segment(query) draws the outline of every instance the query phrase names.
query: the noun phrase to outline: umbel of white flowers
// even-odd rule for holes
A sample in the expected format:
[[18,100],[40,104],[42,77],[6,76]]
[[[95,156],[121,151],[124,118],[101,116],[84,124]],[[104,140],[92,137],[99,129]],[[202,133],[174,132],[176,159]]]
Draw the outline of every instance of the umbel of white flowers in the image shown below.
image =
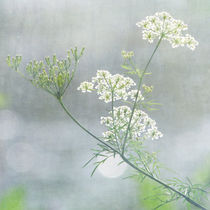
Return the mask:
[[[83,92],[83,93],[88,92],[96,91],[99,96],[99,99],[103,100],[106,103],[118,100],[129,101],[134,101],[137,93],[136,89],[130,89],[136,85],[134,81],[129,77],[125,77],[118,74],[112,75],[109,71],[105,70],[98,70],[96,76],[97,77],[93,77],[91,82],[83,81],[77,89]],[[132,112],[129,106],[120,106],[118,107],[113,107],[113,112],[109,112],[110,116],[106,117],[101,117],[101,124],[105,125],[109,129],[103,133],[104,141],[116,141],[121,144],[125,136],[130,117]],[[129,131],[129,138],[133,140],[140,140],[140,141],[148,139],[158,139],[163,136],[161,132],[157,129],[155,121],[150,118],[146,113],[136,108],[131,122],[131,127]],[[140,92],[137,100],[139,103],[145,99]]]
[[96,75],[97,76],[92,78],[92,82],[82,82],[78,88],[78,90],[80,90],[83,92],[91,92],[96,89],[98,96],[99,94],[99,99],[103,100],[107,103],[112,101],[112,97],[113,97],[113,101],[120,100],[120,99],[127,100],[127,99],[130,94],[131,98],[133,96],[133,92],[128,92],[128,91],[131,87],[136,85],[134,81],[129,77],[125,77],[119,74],[111,75],[110,71],[104,70],[98,70]]
[[[122,143],[121,141],[124,137],[124,135],[127,129],[126,125],[130,122],[129,121],[131,114],[131,109],[127,106],[121,106],[117,107],[114,107],[113,113],[113,117],[111,112],[109,112],[110,116],[106,117],[101,117],[101,124],[104,124],[108,129],[108,131],[102,133],[105,141],[114,140],[118,140],[118,142]],[[132,125],[129,131],[129,138],[133,140],[138,140],[140,141],[148,139],[158,139],[163,136],[161,132],[159,131],[158,130],[156,126],[156,122],[150,118],[149,117],[146,113],[138,109],[135,109],[133,117],[131,123]]]
[[172,46],[174,48],[181,46],[185,46],[185,45],[192,50],[194,50],[198,44],[198,42],[191,35],[187,34],[183,34],[183,31],[187,30],[188,28],[186,24],[185,25],[183,21],[174,19],[169,13],[165,12],[161,12],[159,13],[155,13],[155,15],[151,16],[147,16],[146,19],[136,23],[137,26],[142,28],[142,37],[144,40],[148,40],[149,43],[152,43],[155,39],[159,39],[162,37],[163,40],[167,40]]

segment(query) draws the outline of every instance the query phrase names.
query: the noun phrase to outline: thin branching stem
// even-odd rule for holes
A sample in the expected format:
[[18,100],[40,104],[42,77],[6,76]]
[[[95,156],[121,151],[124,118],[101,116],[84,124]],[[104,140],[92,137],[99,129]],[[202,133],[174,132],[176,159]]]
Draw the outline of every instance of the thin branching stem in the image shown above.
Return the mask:
[[158,48],[159,47],[163,37],[163,35],[162,35],[159,40],[155,48],[146,65],[139,79],[138,87],[136,97],[135,95],[135,99],[131,114],[127,128],[125,136],[123,143],[122,150],[122,151],[123,156],[125,151],[125,147],[128,137],[128,135],[130,128],[131,123],[134,113],[138,99],[138,97],[141,87],[143,79],[144,76],[151,61]]
[[68,110],[63,103],[61,98],[58,98],[58,100],[60,104],[68,116],[81,128],[87,133],[101,143],[106,146],[110,149],[115,153],[120,154],[117,150],[105,142],[101,140],[101,139],[96,136],[82,125],[77,121],[79,120],[76,120]]
[[82,129],[87,133],[98,141],[102,144],[106,146],[110,149],[115,153],[120,155],[124,162],[125,162],[134,169],[136,170],[145,176],[158,183],[168,189],[174,192],[178,195],[183,198],[188,202],[194,206],[198,208],[203,210],[207,210],[207,209],[203,207],[199,204],[194,201],[187,196],[182,193],[178,191],[174,188],[170,186],[162,181],[152,176],[139,168],[132,163],[121,153],[107,143],[103,141],[87,129],[80,123],[79,123],[77,119],[73,117],[73,116],[68,110],[63,103],[61,98],[57,98],[61,106],[69,117]]
[[182,193],[178,191],[174,188],[170,186],[162,181],[154,177],[140,169],[132,163],[123,155],[121,155],[122,159],[129,165],[133,168],[149,178],[163,186],[168,189],[174,192],[185,199],[187,201],[191,204],[198,208],[203,210],[207,210],[207,209],[203,207],[199,204],[194,201],[187,196]]
[[112,93],[111,91],[112,97],[111,106],[111,110],[113,123],[113,127],[115,132],[114,131],[115,139],[116,143],[119,151],[120,153],[120,148],[116,133],[116,129],[114,115],[114,90],[112,87]]
[[74,68],[72,71],[72,74],[64,90],[63,89],[63,93],[65,93],[67,88],[68,88],[70,84],[74,77],[74,75],[77,69],[78,63],[80,61],[76,60],[78,61],[75,61]]

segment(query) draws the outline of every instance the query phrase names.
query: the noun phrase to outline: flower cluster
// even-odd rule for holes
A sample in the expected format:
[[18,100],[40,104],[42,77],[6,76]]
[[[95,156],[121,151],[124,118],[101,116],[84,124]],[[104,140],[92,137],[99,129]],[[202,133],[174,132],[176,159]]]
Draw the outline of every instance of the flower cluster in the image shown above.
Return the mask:
[[142,28],[143,29],[142,34],[142,36],[144,40],[148,40],[149,43],[152,43],[156,38],[160,39],[162,37],[163,40],[165,40],[169,41],[173,48],[181,46],[185,46],[185,45],[193,51],[198,44],[198,42],[192,36],[188,34],[184,35],[182,32],[188,29],[187,25],[182,22],[184,21],[174,19],[169,13],[165,12],[161,12],[159,13],[155,13],[155,15],[153,16],[147,16],[146,19],[141,21],[136,24],[137,26]]
[[112,101],[121,100],[119,99],[127,100],[127,99],[129,95],[129,90],[131,87],[136,85],[134,81],[130,78],[129,77],[125,77],[119,74],[112,75],[109,71],[105,70],[98,70],[96,76],[97,77],[93,77],[91,82],[82,82],[78,88],[78,90],[80,90],[83,92],[91,92],[92,90],[96,90],[98,95],[99,95],[99,99],[103,100],[107,103]]
[[127,59],[128,59],[134,56],[134,52],[132,51],[128,52],[124,50],[121,52],[121,53],[124,58]]
[[132,90],[128,92],[128,94],[133,102],[134,101],[136,100],[136,96],[137,98],[137,103],[139,101],[143,101],[144,99],[144,98],[139,90],[138,97],[137,96],[137,90]]
[[142,87],[146,93],[151,93],[153,90],[153,86],[148,86],[144,84],[143,83]]
[[64,92],[65,88],[70,81],[70,77],[71,77],[69,69],[69,66],[64,66],[64,63],[62,62],[57,61],[55,65],[54,63],[48,70],[42,61],[38,62],[39,61],[33,61],[28,64],[26,68],[27,72],[32,76],[32,82],[34,85],[57,94],[63,95],[63,90]]
[[[110,115],[111,116],[105,117],[101,117],[101,124],[105,125],[108,129],[108,131],[104,132],[103,135],[105,141],[111,141],[109,140],[115,141],[122,142],[125,136],[125,135],[131,114],[131,109],[127,106],[120,106],[118,107],[114,107],[113,112],[113,114],[111,110]],[[140,141],[148,139],[158,139],[163,136],[161,132],[159,131],[158,130],[156,126],[156,122],[150,118],[149,117],[146,113],[138,109],[135,109],[131,123],[131,126],[130,126],[128,138],[132,140],[140,140]]]
[[[8,65],[27,79],[32,82],[32,84],[38,87],[43,89],[58,98],[61,98],[70,84],[71,80],[73,79],[76,68],[79,61],[79,60],[83,54],[84,50],[84,47],[78,54],[77,48],[68,51],[68,53],[67,58],[61,60],[56,57],[56,55],[53,55],[51,60],[49,56],[45,58],[45,62],[43,61],[36,61],[36,60],[29,62],[27,66],[26,67],[26,72],[28,73],[27,77],[22,73],[19,70],[19,66],[21,61],[21,57],[19,56],[15,56],[17,57],[11,59],[8,55],[7,61]],[[74,63],[74,67],[72,69],[72,63]]]
[[77,89],[82,91],[84,93],[88,92],[92,92],[93,90],[94,84],[90,82],[84,81],[84,83],[83,81]]
[[10,67],[16,70],[17,71],[20,64],[22,60],[22,56],[21,55],[17,55],[11,59],[12,58],[8,55],[6,60],[9,67]]

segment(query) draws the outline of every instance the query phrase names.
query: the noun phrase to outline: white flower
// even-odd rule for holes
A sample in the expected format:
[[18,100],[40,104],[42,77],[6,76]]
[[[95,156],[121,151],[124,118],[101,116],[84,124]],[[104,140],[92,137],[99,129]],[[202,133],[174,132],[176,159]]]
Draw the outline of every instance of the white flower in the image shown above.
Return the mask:
[[104,138],[105,141],[116,141],[114,133],[111,131],[105,131],[107,132],[103,132],[102,134]]
[[198,44],[198,42],[193,38],[195,37],[190,36],[192,35],[186,34],[185,41],[186,45],[192,50],[196,49],[195,48]]
[[168,40],[171,44],[173,48],[181,46],[185,46],[185,45],[193,51],[198,44],[198,43],[192,36],[188,34],[184,35],[183,31],[187,30],[187,26],[183,21],[174,19],[169,13],[165,12],[161,12],[159,13],[155,13],[155,15],[146,17],[146,19],[141,21],[136,24],[137,26],[142,28],[142,37],[144,40],[148,40],[149,43],[151,43],[156,39],[160,39],[162,36],[163,40]]
[[[129,100],[135,101],[137,94],[137,89],[129,90],[136,85],[134,81],[130,77],[125,77],[119,74],[112,75],[109,71],[105,70],[98,70],[96,76],[92,78],[92,82],[82,82],[78,88],[80,90],[83,92],[91,92],[95,89],[100,99],[107,103],[112,101],[121,100]],[[107,130],[103,134],[103,139],[106,141],[116,141],[122,145],[125,137],[132,112],[131,108],[127,106],[120,106],[118,107],[113,107],[113,110],[109,112],[109,116],[105,117],[101,117],[101,124],[106,126]],[[149,139],[158,139],[162,137],[162,133],[157,129],[156,122],[149,117],[146,113],[138,109],[135,109],[132,118],[128,132],[127,138],[131,140],[141,141]],[[139,90],[137,102],[145,100],[140,91]],[[153,87],[143,85],[146,92],[151,92]],[[190,41],[190,36],[189,39],[189,45],[191,44]]]
[[152,128],[148,129],[148,130],[146,138],[151,138],[152,140],[156,140],[162,137],[163,135],[159,130],[158,132],[157,127],[154,127],[151,129]]
[[[132,91],[128,92],[128,94],[133,102],[134,101],[135,101],[137,93],[137,90],[130,90]],[[143,101],[144,99],[144,98],[139,90],[138,98],[137,99],[137,103],[139,101]]]
[[127,100],[128,96],[129,89],[133,86],[136,85],[134,81],[130,78],[129,77],[125,77],[119,74],[112,75],[109,71],[105,70],[98,70],[96,76],[92,78],[92,82],[83,82],[78,89],[79,90],[83,92],[91,92],[94,88],[99,96],[99,99],[103,100],[107,103],[112,101],[121,100],[119,99]]
[[92,92],[94,84],[90,82],[84,81],[84,83],[83,81],[77,89],[82,91],[83,93],[88,92]]
[[[109,116],[107,117],[101,117],[101,124],[105,125],[108,129],[108,131],[103,132],[103,137],[108,141],[112,140],[116,142],[116,136],[118,141],[122,143],[124,139],[131,114],[132,113],[131,109],[127,106],[120,106],[118,107],[114,107],[113,114],[113,118]],[[142,141],[148,139],[158,139],[162,137],[162,133],[157,129],[156,122],[150,118],[149,117],[146,113],[140,110],[136,109],[135,109],[131,123],[130,130],[129,128],[128,138],[133,140]],[[108,113],[112,116],[112,112]]]
[[103,124],[107,126],[112,126],[113,122],[113,121],[112,117],[101,117],[101,124]]

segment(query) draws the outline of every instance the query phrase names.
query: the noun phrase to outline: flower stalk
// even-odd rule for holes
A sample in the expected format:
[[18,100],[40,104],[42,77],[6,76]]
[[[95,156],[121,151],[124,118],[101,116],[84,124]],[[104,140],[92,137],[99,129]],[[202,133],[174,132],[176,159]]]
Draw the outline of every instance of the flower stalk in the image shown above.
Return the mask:
[[124,155],[126,142],[127,142],[128,135],[131,123],[133,116],[136,106],[138,97],[142,84],[143,78],[147,70],[147,67],[148,69],[150,62],[151,64],[152,59],[160,45],[161,42],[164,36],[163,34],[162,34],[155,48],[146,65],[139,79],[138,87],[137,92],[134,103],[132,110],[132,111],[129,121],[126,132],[123,144],[122,151],[122,155]]

